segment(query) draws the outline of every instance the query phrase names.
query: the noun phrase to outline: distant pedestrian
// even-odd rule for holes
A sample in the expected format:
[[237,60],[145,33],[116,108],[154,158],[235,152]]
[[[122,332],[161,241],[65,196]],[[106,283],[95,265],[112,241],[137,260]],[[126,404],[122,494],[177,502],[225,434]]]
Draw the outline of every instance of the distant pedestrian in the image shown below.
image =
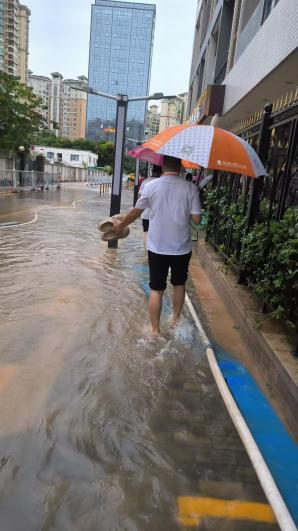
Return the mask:
[[188,172],[189,173],[186,173],[185,177],[186,181],[191,182],[192,182],[193,178],[193,177],[192,173]]
[[[162,173],[162,169],[160,166],[154,165],[152,169],[151,177],[148,178],[143,181],[140,187],[139,193],[139,197],[141,196],[145,186],[154,179],[160,177]],[[150,212],[149,208],[146,208],[143,212],[141,216],[144,235],[144,238],[145,246],[147,246],[147,238],[149,226],[149,212]]]
[[195,187],[180,176],[181,166],[180,159],[164,156],[163,167],[163,173],[159,179],[155,179],[146,185],[134,208],[128,213],[122,221],[115,226],[115,230],[120,232],[139,217],[145,209],[150,208],[150,218],[147,244],[150,275],[150,291],[149,310],[153,335],[159,334],[163,294],[166,288],[168,272],[171,268],[171,283],[173,287],[173,325],[179,318],[183,307],[185,296],[185,285],[188,274],[188,268],[191,256],[192,245],[190,225],[191,220],[197,226],[201,221],[201,209],[199,195]]

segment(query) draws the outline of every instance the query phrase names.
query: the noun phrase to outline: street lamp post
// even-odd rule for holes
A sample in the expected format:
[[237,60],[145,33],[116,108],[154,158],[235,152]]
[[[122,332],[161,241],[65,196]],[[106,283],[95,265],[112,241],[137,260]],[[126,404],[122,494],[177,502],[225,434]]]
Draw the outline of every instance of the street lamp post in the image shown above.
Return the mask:
[[25,147],[21,145],[18,149],[19,151],[19,163],[20,167],[19,180],[19,186],[22,187],[24,186],[25,182],[24,176],[25,166]]
[[[121,201],[122,179],[122,173],[123,157],[125,136],[126,118],[128,103],[132,101],[139,101],[160,100],[164,98],[174,98],[177,96],[166,96],[162,93],[155,93],[149,96],[144,96],[128,97],[127,95],[119,94],[117,96],[97,91],[90,87],[76,88],[76,90],[81,90],[91,95],[99,96],[116,101],[117,105],[115,143],[115,150],[114,169],[112,183],[112,187],[110,211],[110,216],[120,213]],[[108,247],[113,248],[118,248],[118,240],[110,240],[108,243]]]

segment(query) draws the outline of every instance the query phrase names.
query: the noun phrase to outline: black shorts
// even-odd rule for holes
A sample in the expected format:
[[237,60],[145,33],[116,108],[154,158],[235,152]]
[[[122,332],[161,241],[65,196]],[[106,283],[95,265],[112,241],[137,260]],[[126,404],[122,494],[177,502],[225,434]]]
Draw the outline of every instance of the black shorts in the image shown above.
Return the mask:
[[148,232],[149,226],[149,219],[142,219],[143,231],[144,232]]
[[171,270],[171,285],[176,286],[185,285],[188,275],[188,268],[192,252],[182,255],[165,255],[152,252],[148,250],[148,256],[150,275],[150,280],[149,285],[152,290],[157,291],[162,291],[166,289],[168,272],[170,267]]

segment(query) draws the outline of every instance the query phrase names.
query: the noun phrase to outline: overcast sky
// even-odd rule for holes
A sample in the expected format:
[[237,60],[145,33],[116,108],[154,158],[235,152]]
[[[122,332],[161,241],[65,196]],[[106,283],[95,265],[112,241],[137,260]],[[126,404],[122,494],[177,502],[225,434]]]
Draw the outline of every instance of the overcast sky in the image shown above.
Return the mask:
[[[88,75],[88,64],[91,6],[96,1],[92,0],[24,0],[24,4],[28,6],[31,12],[29,51],[29,67],[35,74],[48,75],[54,71],[58,71],[66,78],[75,78],[80,74]],[[148,0],[148,3],[156,3],[157,11],[151,80],[151,92],[162,92],[169,94],[177,94],[187,91],[189,79],[197,0]],[[141,0],[135,0],[138,4]]]

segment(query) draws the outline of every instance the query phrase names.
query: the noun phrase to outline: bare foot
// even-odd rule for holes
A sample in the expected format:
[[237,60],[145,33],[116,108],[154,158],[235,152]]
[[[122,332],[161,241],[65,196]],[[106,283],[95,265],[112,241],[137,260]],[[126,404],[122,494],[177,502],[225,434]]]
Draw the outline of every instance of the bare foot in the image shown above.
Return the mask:
[[154,338],[159,336],[160,335],[160,331],[158,329],[156,330],[152,329],[151,334],[153,338],[154,336]]
[[174,314],[173,313],[170,319],[170,323],[172,327],[176,327],[178,323],[179,317]]

